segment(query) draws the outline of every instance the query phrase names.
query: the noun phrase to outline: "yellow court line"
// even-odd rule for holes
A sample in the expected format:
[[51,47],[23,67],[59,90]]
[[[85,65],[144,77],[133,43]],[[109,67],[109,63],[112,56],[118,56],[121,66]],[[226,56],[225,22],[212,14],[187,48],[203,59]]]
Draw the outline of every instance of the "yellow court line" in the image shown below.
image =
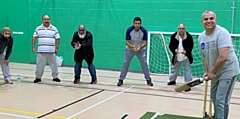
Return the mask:
[[[26,111],[20,110],[10,109],[4,108],[0,108],[0,110],[12,112],[15,112],[25,114],[34,115],[39,116],[44,114],[39,113]],[[59,119],[66,119],[66,117],[62,116],[54,116],[50,114],[50,115],[45,116],[48,117]],[[74,119],[76,118],[72,118],[70,119]]]

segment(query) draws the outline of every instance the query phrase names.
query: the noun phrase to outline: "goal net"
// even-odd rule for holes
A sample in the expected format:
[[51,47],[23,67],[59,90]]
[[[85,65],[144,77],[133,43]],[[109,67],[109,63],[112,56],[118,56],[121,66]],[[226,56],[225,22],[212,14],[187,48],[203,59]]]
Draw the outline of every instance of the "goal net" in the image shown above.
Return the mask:
[[[172,54],[169,48],[170,39],[171,35],[175,32],[154,32],[150,31],[149,33],[148,31],[148,39],[147,56],[147,60],[149,67],[149,69],[151,73],[164,74],[168,75],[170,73],[172,64],[171,62],[172,56]],[[191,71],[192,75],[196,77],[200,77],[202,76],[204,72],[202,60],[202,55],[199,50],[198,43],[198,35],[199,37],[200,33],[189,33],[192,35],[194,42],[194,47],[192,51],[192,55],[194,60],[192,64],[191,65]],[[231,35],[233,42],[235,51],[239,60],[240,60],[240,34],[231,34]],[[181,77],[184,73],[184,71],[183,66],[181,66],[179,74]]]

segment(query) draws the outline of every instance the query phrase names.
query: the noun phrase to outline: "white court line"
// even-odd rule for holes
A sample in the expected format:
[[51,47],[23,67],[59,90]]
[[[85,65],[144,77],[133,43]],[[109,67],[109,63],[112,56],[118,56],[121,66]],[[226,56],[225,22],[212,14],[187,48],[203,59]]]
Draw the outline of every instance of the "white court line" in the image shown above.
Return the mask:
[[85,109],[71,116],[66,118],[67,119],[73,118],[74,117],[92,108],[96,106],[109,100],[123,93],[124,92],[129,90],[133,88],[135,86],[132,86],[128,88],[110,97],[105,99],[106,100],[103,100]]
[[29,119],[34,119],[35,117],[24,116],[20,115],[13,114],[0,112],[0,115],[5,115],[9,116],[18,117]]
[[153,115],[154,116],[149,119],[155,119],[156,117],[164,115],[164,113],[158,112],[157,112]]

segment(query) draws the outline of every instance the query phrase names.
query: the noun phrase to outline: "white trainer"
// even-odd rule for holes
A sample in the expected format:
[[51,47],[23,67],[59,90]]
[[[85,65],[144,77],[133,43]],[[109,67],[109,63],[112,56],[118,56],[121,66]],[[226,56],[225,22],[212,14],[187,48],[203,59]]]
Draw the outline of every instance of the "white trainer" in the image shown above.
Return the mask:
[[7,84],[13,84],[13,81],[9,80],[11,79],[6,79],[5,82]]

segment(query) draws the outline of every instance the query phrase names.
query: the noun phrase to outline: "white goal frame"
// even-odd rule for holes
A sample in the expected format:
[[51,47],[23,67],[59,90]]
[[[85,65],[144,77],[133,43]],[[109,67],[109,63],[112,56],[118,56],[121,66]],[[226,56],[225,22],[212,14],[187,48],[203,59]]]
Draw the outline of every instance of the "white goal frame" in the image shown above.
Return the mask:
[[[150,53],[150,48],[151,38],[151,34],[155,34],[159,35],[164,39],[164,35],[162,34],[170,35],[175,33],[176,32],[172,32],[156,31],[148,31],[147,47],[147,60],[148,68],[151,68],[149,67]],[[170,68],[171,64],[171,57],[168,55],[167,50],[167,46],[169,46],[165,44],[165,39],[164,41],[163,39],[164,46],[166,47],[164,47],[168,60],[169,70],[169,74],[167,75],[169,75],[171,71],[171,66]],[[188,32],[192,35],[199,36],[201,33],[192,32]],[[240,37],[240,34],[230,34],[232,38],[233,37]],[[149,72],[152,74],[157,74],[159,73],[155,73]],[[240,57],[238,59],[240,62]],[[161,74],[159,75],[163,75],[165,74]]]

